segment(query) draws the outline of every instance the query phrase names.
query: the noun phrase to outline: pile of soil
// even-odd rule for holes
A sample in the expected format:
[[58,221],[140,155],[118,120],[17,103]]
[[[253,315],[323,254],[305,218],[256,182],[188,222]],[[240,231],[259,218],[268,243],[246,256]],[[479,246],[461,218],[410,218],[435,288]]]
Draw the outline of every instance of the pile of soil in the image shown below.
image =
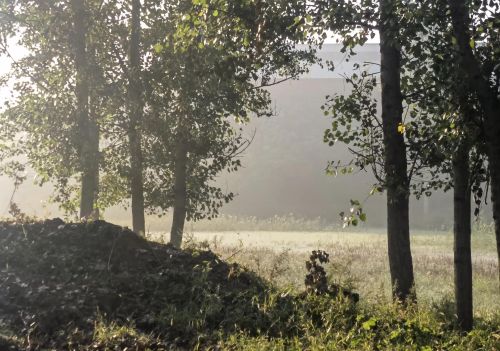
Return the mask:
[[[163,350],[190,347],[203,330],[213,331],[235,327],[234,314],[256,316],[258,312],[251,300],[254,295],[262,293],[268,288],[258,277],[236,265],[224,262],[209,251],[181,251],[170,246],[148,241],[127,229],[101,221],[73,224],[54,219],[32,223],[0,222],[0,349],[86,349],[93,350],[105,348],[95,340],[96,323],[103,320],[116,325],[132,325],[142,332],[155,336],[155,345],[144,345],[144,348]],[[249,321],[239,321],[241,329],[246,327],[240,323],[253,324]],[[127,340],[120,348],[125,349]]]

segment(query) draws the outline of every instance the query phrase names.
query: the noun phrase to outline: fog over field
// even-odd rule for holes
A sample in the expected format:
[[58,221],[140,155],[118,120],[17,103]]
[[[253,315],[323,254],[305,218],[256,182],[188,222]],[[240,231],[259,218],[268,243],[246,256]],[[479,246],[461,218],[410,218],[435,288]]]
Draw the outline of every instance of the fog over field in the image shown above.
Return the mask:
[[[334,177],[324,174],[327,161],[338,160],[348,161],[351,157],[342,143],[330,147],[323,142],[323,133],[330,123],[329,118],[324,116],[320,108],[325,101],[325,95],[346,94],[348,87],[343,76],[353,73],[353,64],[365,65],[372,72],[377,70],[377,66],[369,63],[379,62],[378,44],[367,44],[350,62],[345,62],[345,55],[341,53],[339,45],[329,44],[322,49],[320,58],[334,62],[335,68],[334,73],[318,66],[311,67],[310,73],[297,80],[285,82],[270,88],[272,94],[275,117],[254,119],[244,129],[248,138],[254,137],[252,144],[241,157],[243,166],[238,172],[219,176],[219,182],[224,188],[237,194],[236,198],[222,209],[222,214],[263,218],[293,214],[297,217],[312,218],[320,217],[328,222],[339,222],[338,213],[348,208],[350,199],[364,200],[375,182],[369,171],[356,174]],[[411,227],[427,229],[450,229],[452,225],[452,206],[450,194],[437,192],[430,198],[411,201]],[[14,200],[27,213],[44,217],[60,216],[56,206],[49,204],[50,187],[32,186],[35,174],[30,171],[27,182],[16,192]],[[386,220],[384,195],[376,195],[367,200],[365,207],[368,216],[367,227],[384,227]],[[0,180],[0,215],[7,215],[8,205],[13,189],[12,181],[2,176]],[[129,214],[120,208],[112,208],[105,212],[106,220],[126,222]],[[490,212],[487,206],[483,212],[485,218],[490,219]],[[9,93],[4,89],[1,96]],[[9,62],[3,58],[2,65]]]
[[247,350],[303,351],[500,350],[500,1],[400,1],[180,0],[176,1],[0,0],[0,350]]

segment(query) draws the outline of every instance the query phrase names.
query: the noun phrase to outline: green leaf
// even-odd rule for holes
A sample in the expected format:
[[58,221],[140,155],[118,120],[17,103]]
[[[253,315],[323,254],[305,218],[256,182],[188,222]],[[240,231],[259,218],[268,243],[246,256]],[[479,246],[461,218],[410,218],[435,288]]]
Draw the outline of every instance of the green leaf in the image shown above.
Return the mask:
[[350,202],[352,206],[360,206],[360,202],[357,200],[352,200],[351,198]]
[[375,327],[377,323],[377,319],[375,318],[370,318],[370,319],[362,324],[362,328],[365,330],[370,330]]
[[401,333],[402,332],[398,329],[394,330],[390,333],[389,339],[391,340],[395,340],[394,339],[398,338]]
[[153,47],[154,51],[158,54],[162,52],[163,50],[163,45],[159,43],[155,44]]
[[475,41],[472,37],[469,42],[470,47],[473,49],[475,48]]
[[380,193],[384,190],[379,186],[375,186],[371,189],[369,194],[372,195],[379,193]]

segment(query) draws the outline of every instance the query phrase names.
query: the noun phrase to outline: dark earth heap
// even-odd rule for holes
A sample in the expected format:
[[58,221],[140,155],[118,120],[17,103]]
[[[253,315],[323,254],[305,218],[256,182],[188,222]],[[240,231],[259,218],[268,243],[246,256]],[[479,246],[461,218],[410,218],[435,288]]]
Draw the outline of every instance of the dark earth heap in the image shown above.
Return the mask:
[[[30,223],[0,222],[0,350],[28,349],[32,350],[53,349],[57,350],[70,349],[100,350],[108,347],[95,338],[96,327],[99,322],[130,326],[152,337],[144,346],[136,340],[116,340],[112,349],[145,350],[191,349],[193,342],[214,331],[251,326],[259,315],[252,298],[268,289],[260,279],[235,264],[225,263],[211,252],[194,250],[182,251],[170,246],[148,241],[127,229],[101,221],[75,224],[68,224],[59,219]],[[241,316],[249,316],[247,321]]]

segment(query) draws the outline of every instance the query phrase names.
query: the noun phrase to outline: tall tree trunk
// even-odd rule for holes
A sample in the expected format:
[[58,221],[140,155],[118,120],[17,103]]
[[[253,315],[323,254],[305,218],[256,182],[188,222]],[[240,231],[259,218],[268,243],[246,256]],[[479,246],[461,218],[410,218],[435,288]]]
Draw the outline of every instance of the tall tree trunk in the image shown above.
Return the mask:
[[144,195],[143,184],[143,163],[141,127],[143,118],[143,105],[142,95],[141,72],[140,35],[140,21],[141,7],[140,0],[132,0],[132,7],[131,30],[129,57],[129,86],[128,90],[129,102],[129,113],[130,123],[128,132],[130,153],[130,181],[132,206],[132,220],[133,230],[140,235],[145,235]]
[[480,102],[485,118],[485,132],[486,136],[489,167],[490,171],[493,209],[493,216],[495,224],[495,229],[497,248],[497,253],[499,264],[499,280],[500,278],[500,102],[495,91],[490,85],[487,77],[483,76],[481,69],[481,63],[475,57],[470,44],[471,40],[469,27],[471,22],[466,0],[449,0],[453,27],[459,49],[460,55],[459,65],[467,78],[471,88],[476,94]]
[[400,83],[401,55],[397,42],[398,22],[395,12],[393,0],[380,0],[380,43],[381,65],[382,103],[382,116],[384,139],[387,200],[388,246],[389,261],[393,294],[394,298],[403,302],[412,296],[414,285],[414,280],[412,258],[410,247],[409,220],[409,182],[407,172],[407,163],[406,148],[403,135],[398,131],[398,127],[402,122],[403,109],[402,104],[402,96]]
[[[497,127],[497,131],[491,129],[489,133],[488,142],[488,154],[489,168],[491,180],[491,196],[493,207],[493,217],[495,225],[495,231],[497,251],[497,256],[499,272],[499,284],[500,282],[500,132]],[[500,120],[495,123],[500,124]],[[498,106],[499,110],[500,112],[500,106]]]
[[76,82],[75,90],[77,101],[78,130],[80,147],[81,187],[80,218],[94,218],[98,216],[96,202],[97,204],[99,174],[99,128],[95,121],[91,120],[89,112],[90,82],[90,74],[87,55],[86,40],[87,35],[86,20],[86,10],[84,0],[71,0],[74,19],[73,45],[75,58]]
[[458,318],[458,322],[461,330],[468,331],[472,329],[473,321],[472,271],[471,248],[471,193],[469,167],[469,146],[464,142],[458,149],[453,158],[454,201],[454,259],[455,289],[456,309]]
[[100,158],[100,129],[97,120],[96,102],[94,100],[91,95],[89,100],[90,104],[89,109],[90,116],[89,121],[89,131],[88,138],[90,153],[87,166],[89,171],[87,172],[92,179],[90,186],[93,190],[94,197],[93,200],[93,208],[91,216],[92,219],[99,219],[100,214],[100,210],[97,203],[99,198],[100,184],[99,174]]
[[179,248],[181,247],[184,229],[187,207],[187,145],[184,140],[180,140],[177,145],[177,148],[175,158],[174,181],[174,201],[173,218],[171,232],[170,242],[174,247]]

